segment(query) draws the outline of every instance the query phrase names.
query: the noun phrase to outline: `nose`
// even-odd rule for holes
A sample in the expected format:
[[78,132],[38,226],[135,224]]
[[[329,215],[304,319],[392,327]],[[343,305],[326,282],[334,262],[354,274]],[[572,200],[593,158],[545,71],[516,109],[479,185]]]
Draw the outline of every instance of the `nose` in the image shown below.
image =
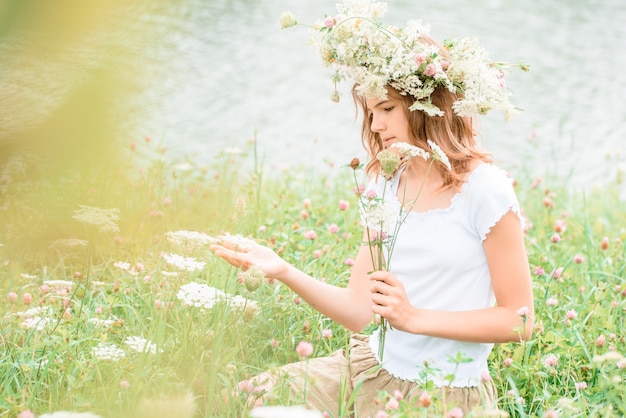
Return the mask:
[[382,118],[372,115],[371,119],[370,128],[372,132],[382,132],[385,128]]

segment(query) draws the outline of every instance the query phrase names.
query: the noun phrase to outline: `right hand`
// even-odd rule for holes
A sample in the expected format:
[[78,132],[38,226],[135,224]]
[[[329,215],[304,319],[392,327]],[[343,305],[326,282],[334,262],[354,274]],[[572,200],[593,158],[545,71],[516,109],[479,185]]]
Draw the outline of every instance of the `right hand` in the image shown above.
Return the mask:
[[240,245],[225,238],[214,244],[210,245],[210,249],[217,255],[232,265],[245,271],[251,266],[254,265],[262,269],[266,277],[281,280],[286,274],[290,265],[271,249],[265,246],[259,244],[251,240],[246,240],[246,245]]

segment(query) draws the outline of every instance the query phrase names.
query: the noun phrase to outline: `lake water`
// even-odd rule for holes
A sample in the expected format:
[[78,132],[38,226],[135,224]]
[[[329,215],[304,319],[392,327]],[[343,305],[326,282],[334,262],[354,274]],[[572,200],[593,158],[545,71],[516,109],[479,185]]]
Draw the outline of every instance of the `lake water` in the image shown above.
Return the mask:
[[[172,26],[162,33],[166,41],[148,63],[157,69],[158,87],[150,92],[151,118],[143,127],[147,133],[159,139],[174,153],[192,153],[203,159],[226,147],[245,147],[246,141],[256,132],[259,149],[268,164],[279,167],[294,162],[310,164],[343,163],[362,153],[359,138],[360,123],[356,122],[353,104],[346,86],[341,91],[343,100],[337,105],[329,100],[332,89],[328,71],[306,42],[308,32],[303,26],[280,31],[277,21],[281,11],[291,10],[300,21],[310,23],[335,11],[333,1],[302,2],[234,0],[193,1],[168,12],[164,23]],[[500,114],[489,115],[482,123],[482,141],[501,164],[511,168],[523,163],[538,175],[573,177],[587,183],[614,177],[626,158],[626,72],[622,71],[626,61],[626,3],[622,0],[600,1],[551,1],[455,0],[446,2],[399,0],[389,2],[388,22],[401,26],[409,19],[419,18],[431,25],[431,34],[439,39],[469,35],[478,37],[495,60],[528,63],[531,67],[529,74],[518,71],[509,75],[507,82],[513,94],[511,101],[525,110],[505,124]]]
[[[227,148],[246,148],[248,140],[256,134],[259,153],[272,170],[298,163],[318,168],[341,165],[355,156],[363,157],[359,137],[360,126],[346,85],[340,87],[342,101],[336,105],[329,100],[332,89],[330,74],[307,43],[308,31],[303,26],[280,31],[277,21],[282,11],[290,10],[300,21],[310,23],[335,11],[335,1],[221,0],[161,0],[141,3],[140,13],[125,30],[141,32],[154,40],[139,52],[141,65],[128,68],[144,81],[145,90],[134,99],[142,114],[131,137],[147,135],[165,146],[171,159],[191,155],[201,163],[210,161],[219,152]],[[626,107],[626,53],[626,3],[622,0],[530,0],[515,2],[501,0],[445,1],[390,0],[387,21],[402,27],[407,20],[419,18],[431,25],[431,34],[438,39],[471,35],[479,38],[494,60],[530,63],[530,73],[517,71],[507,76],[513,103],[524,110],[506,125],[501,114],[494,113],[483,119],[481,128],[483,145],[495,154],[498,164],[513,170],[523,164],[533,175],[556,176],[587,185],[613,179],[625,169]]]

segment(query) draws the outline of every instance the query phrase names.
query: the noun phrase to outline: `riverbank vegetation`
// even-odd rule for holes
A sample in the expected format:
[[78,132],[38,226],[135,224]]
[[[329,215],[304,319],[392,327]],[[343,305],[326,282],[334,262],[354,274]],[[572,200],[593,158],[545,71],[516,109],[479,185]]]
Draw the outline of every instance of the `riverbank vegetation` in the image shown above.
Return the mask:
[[[147,416],[180,416],[247,416],[247,398],[255,388],[240,384],[266,368],[301,359],[303,342],[311,345],[315,357],[346,347],[349,332],[318,313],[279,283],[264,282],[259,288],[246,287],[238,277],[239,272],[211,254],[207,236],[230,233],[258,239],[313,276],[336,284],[346,283],[361,234],[351,169],[323,174],[296,167],[269,174],[257,158],[254,143],[246,150],[226,150],[205,166],[192,160],[167,162],[153,143],[133,143],[130,162],[56,178],[31,178],[25,175],[36,164],[26,158],[15,158],[4,165],[0,187],[0,347],[0,417],[39,415],[56,411],[89,411],[102,417]],[[626,283],[624,202],[620,200],[617,183],[583,192],[569,186],[511,172],[527,220],[526,237],[536,305],[535,333],[528,343],[496,345],[490,360],[491,375],[499,391],[501,409],[514,417],[615,417],[625,415],[626,395]],[[389,416],[410,417],[445,415],[439,393],[429,389],[430,402],[389,401],[395,394],[380,394],[381,410]],[[303,404],[305,393],[294,396],[285,393],[279,405]]]

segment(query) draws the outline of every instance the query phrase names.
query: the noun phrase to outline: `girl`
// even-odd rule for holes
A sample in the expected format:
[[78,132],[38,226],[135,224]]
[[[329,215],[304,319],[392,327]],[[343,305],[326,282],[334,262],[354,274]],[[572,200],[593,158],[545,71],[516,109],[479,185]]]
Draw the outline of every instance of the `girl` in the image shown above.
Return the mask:
[[[347,350],[303,363],[290,364],[254,378],[267,394],[285,376],[294,391],[306,391],[308,405],[335,416],[344,412],[345,400],[355,395],[353,414],[372,417],[383,407],[375,402],[379,390],[419,399],[423,407],[429,402],[422,389],[428,382],[441,388],[447,409],[459,408],[466,413],[477,408],[496,409],[497,395],[486,364],[494,343],[529,340],[533,326],[533,298],[519,205],[509,178],[476,143],[471,107],[477,103],[474,114],[496,107],[509,108],[499,69],[495,73],[477,48],[469,59],[450,44],[443,48],[427,37],[424,27],[411,22],[403,32],[382,25],[379,19],[385,9],[380,3],[351,1],[349,5],[339,6],[339,14],[319,25],[315,33],[319,54],[336,68],[337,79],[350,77],[356,82],[352,95],[363,112],[362,140],[371,158],[366,170],[372,180],[366,188],[406,215],[395,235],[393,253],[385,252],[390,270],[375,270],[368,243],[377,231],[366,230],[345,289],[315,279],[288,263],[270,249],[257,243],[242,248],[226,240],[211,247],[215,254],[238,268],[259,267],[267,277],[280,280],[318,311],[355,332]],[[446,155],[435,162],[413,157],[390,176],[383,176],[377,154],[383,150],[400,149],[397,144],[407,144],[425,151],[439,150]],[[357,334],[372,321],[373,315],[380,316],[388,326],[370,336]],[[479,83],[486,101],[477,101],[474,89]],[[484,95],[489,87],[498,94]],[[380,347],[383,331],[385,344]],[[372,57],[387,58],[377,62]]]

